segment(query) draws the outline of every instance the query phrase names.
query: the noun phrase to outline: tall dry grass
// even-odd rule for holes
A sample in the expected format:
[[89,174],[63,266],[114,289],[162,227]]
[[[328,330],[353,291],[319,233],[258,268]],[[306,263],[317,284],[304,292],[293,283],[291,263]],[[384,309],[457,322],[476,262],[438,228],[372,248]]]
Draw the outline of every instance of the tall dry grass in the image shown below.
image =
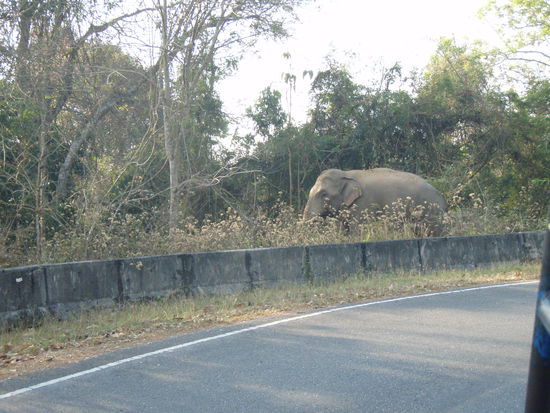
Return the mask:
[[[301,214],[286,204],[280,203],[269,210],[257,210],[253,216],[244,216],[230,209],[215,219],[211,218],[200,222],[192,218],[183,219],[178,229],[170,236],[161,213],[155,211],[143,214],[109,217],[100,222],[94,221],[93,227],[87,226],[84,220],[57,233],[48,241],[42,257],[38,258],[32,249],[8,249],[9,260],[0,261],[0,266],[8,266],[114,258],[178,253],[316,244],[403,239],[427,235],[422,223],[410,219],[410,213],[403,208],[388,210],[376,217],[367,217],[359,223],[344,224],[341,219],[330,218],[309,222],[303,222]],[[454,204],[445,218],[445,234],[450,236],[513,232],[545,228],[543,219],[504,216],[497,210],[476,205],[463,208]]]

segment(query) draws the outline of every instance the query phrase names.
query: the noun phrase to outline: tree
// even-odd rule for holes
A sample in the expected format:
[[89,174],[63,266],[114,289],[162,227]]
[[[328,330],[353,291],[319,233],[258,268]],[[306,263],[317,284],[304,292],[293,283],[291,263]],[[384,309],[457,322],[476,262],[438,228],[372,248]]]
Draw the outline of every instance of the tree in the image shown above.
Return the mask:
[[499,19],[499,30],[506,43],[505,55],[509,59],[530,62],[550,67],[550,56],[548,52],[548,43],[550,36],[550,5],[547,0],[508,0],[501,2],[490,0],[481,11],[481,15],[485,17],[492,15]]
[[70,101],[67,110],[78,114],[78,127],[73,129],[65,141],[66,149],[63,161],[59,166],[55,186],[54,200],[61,203],[67,196],[70,174],[83,147],[95,138],[103,136],[97,131],[108,129],[101,126],[107,124],[116,127],[115,119],[124,125],[112,139],[104,135],[102,140],[119,146],[119,149],[134,145],[136,139],[140,139],[147,128],[143,120],[137,120],[136,113],[147,107],[144,97],[150,87],[151,74],[155,72],[157,65],[145,70],[137,61],[122,51],[120,47],[103,43],[95,40],[81,49],[81,60],[75,70],[75,92]]
[[[52,203],[52,194],[55,190],[53,169],[58,165],[60,155],[56,150],[61,146],[57,140],[58,124],[62,116],[69,111],[68,106],[74,96],[77,68],[82,57],[82,50],[92,38],[100,35],[139,11],[123,15],[107,21],[107,10],[99,7],[96,2],[83,2],[79,0],[63,1],[20,0],[3,3],[0,7],[0,18],[3,22],[0,44],[1,61],[0,68],[4,73],[5,79],[16,84],[26,102],[36,112],[35,123],[31,137],[31,142],[37,149],[33,189],[34,199],[36,243],[39,255],[45,238],[47,216],[56,208]],[[88,138],[92,128],[107,112],[116,106],[118,99],[114,99],[107,105],[99,108],[92,119],[92,124],[84,128],[79,139],[74,140],[63,163],[67,167],[59,169],[58,188],[64,187],[64,176],[61,172],[69,168],[80,145],[72,145]],[[116,2],[109,3],[114,7]]]
[[260,96],[255,104],[252,108],[247,108],[246,115],[254,122],[256,132],[264,138],[271,138],[283,129],[287,122],[288,116],[283,110],[281,100],[282,94],[277,90],[273,90],[269,87],[261,91]]
[[[247,117],[251,119],[254,123],[256,133],[260,135],[262,139],[256,143],[253,154],[256,165],[261,171],[263,184],[260,190],[262,201],[275,203],[282,193],[292,203],[293,184],[292,179],[292,157],[291,152],[292,142],[296,129],[289,122],[289,117],[282,107],[282,93],[269,87],[262,91],[254,106],[246,110]],[[259,185],[255,182],[254,200],[258,200],[258,189]]]
[[345,69],[329,62],[329,69],[319,73],[312,85],[313,108],[310,113],[312,129],[319,135],[320,150],[326,154],[322,163],[327,167],[337,167],[349,169],[363,169],[383,166],[388,167],[396,167],[416,172],[418,168],[418,146],[415,142],[414,113],[414,101],[407,91],[401,90],[396,85],[401,78],[401,68],[398,63],[389,68],[384,68],[372,86],[357,85]]
[[443,165],[458,161],[467,161],[474,174],[484,168],[506,144],[507,135],[498,129],[504,116],[504,104],[502,96],[493,84],[493,59],[476,45],[472,47],[457,45],[454,39],[442,39],[437,50],[423,74],[423,79],[417,87],[417,99],[419,118],[422,129],[431,145],[437,166],[440,170]]
[[[188,130],[191,120],[193,98],[201,82],[211,68],[223,66],[224,62],[235,62],[232,53],[238,54],[246,47],[251,47],[257,39],[263,36],[282,37],[288,35],[284,29],[284,19],[291,15],[294,6],[303,0],[242,0],[176,1],[168,5],[165,0],[154,3],[158,12],[162,37],[161,58],[162,75],[161,80],[161,102],[163,113],[163,129],[166,153],[170,170],[170,228],[172,232],[177,226],[180,215],[182,192],[194,187],[215,185],[225,173],[213,175],[201,169],[197,170],[192,167]],[[174,65],[179,67],[178,95],[180,112],[176,116],[173,108],[174,96],[172,75]],[[184,126],[176,130],[176,122]]]
[[499,200],[506,208],[528,214],[534,217],[545,217],[547,213],[548,203],[550,196],[550,120],[547,113],[550,105],[550,82],[545,79],[532,82],[523,97],[512,91],[508,96],[509,104],[506,120],[506,128],[511,136],[510,142],[499,162],[494,164],[494,177],[497,185],[492,185],[493,197]]
[[32,227],[34,220],[34,205],[33,201],[35,180],[36,146],[30,137],[33,133],[37,120],[37,113],[32,106],[26,104],[26,100],[17,87],[12,83],[0,80],[0,223],[0,262],[5,255],[10,265],[10,254],[1,254],[4,245],[12,245],[13,249],[18,249],[28,241],[32,234],[27,228]]
[[450,39],[443,39],[417,86],[418,126],[432,147],[433,158],[438,164],[436,171],[452,181],[450,191],[466,198],[468,193],[478,193],[486,203],[492,203],[503,211],[527,211],[534,216],[543,217],[550,188],[548,178],[548,141],[549,125],[546,115],[548,104],[548,82],[544,79],[532,80],[522,86],[526,93],[519,93],[509,89],[503,92],[502,85],[495,81],[494,70],[498,57],[478,46],[460,46]]
[[344,67],[340,66],[333,61],[329,61],[329,68],[318,73],[315,77],[311,86],[310,92],[313,102],[313,107],[310,113],[311,122],[316,132],[321,135],[330,136],[339,141],[344,141],[352,135],[357,125],[358,113],[360,109],[361,95],[363,91],[361,86],[354,83],[348,71]]

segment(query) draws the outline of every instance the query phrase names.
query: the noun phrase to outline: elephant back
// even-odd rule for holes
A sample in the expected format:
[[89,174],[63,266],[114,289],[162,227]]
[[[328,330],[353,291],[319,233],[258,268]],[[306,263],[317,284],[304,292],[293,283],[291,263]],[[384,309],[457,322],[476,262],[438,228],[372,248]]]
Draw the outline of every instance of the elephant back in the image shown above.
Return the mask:
[[427,204],[433,206],[443,211],[447,209],[447,204],[437,189],[420,176],[407,172],[395,170],[388,168],[375,168],[370,170],[349,172],[363,182],[366,202],[369,209],[376,208],[381,209],[385,206],[390,206],[395,202],[399,200],[410,200],[413,205],[422,205]]

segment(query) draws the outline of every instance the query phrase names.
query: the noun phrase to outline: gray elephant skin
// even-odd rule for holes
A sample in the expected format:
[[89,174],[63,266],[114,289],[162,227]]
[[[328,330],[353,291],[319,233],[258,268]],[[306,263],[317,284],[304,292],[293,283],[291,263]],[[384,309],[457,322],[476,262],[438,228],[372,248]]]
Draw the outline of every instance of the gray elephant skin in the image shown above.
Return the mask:
[[411,173],[385,168],[377,168],[366,170],[353,170],[345,171],[337,169],[329,169],[322,172],[311,189],[308,200],[304,210],[304,220],[308,221],[318,216],[323,217],[337,215],[347,208],[352,219],[361,219],[365,212],[372,216],[376,215],[386,208],[395,209],[399,203],[404,206],[406,217],[416,223],[423,228],[420,235],[439,236],[444,232],[444,214],[447,208],[447,204],[439,192],[430,184],[419,176]]

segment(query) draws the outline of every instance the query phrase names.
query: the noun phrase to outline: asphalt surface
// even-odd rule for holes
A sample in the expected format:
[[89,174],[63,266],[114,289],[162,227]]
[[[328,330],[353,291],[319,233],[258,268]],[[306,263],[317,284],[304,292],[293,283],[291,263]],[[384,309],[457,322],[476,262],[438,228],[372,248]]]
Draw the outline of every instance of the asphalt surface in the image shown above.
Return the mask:
[[536,283],[417,297],[299,315],[292,320],[277,319],[184,335],[150,345],[109,354],[81,363],[0,382],[0,412],[270,412],[408,412],[515,413],[523,412],[536,298]]

